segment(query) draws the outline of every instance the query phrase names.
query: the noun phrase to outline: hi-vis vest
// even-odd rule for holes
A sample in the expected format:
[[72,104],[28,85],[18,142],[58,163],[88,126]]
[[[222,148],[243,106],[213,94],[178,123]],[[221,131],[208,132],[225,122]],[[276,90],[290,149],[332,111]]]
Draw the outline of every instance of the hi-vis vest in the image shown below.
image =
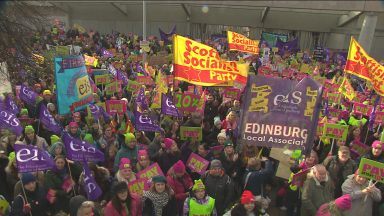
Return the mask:
[[196,200],[191,198],[189,201],[189,207],[190,205],[189,214],[191,216],[209,216],[212,214],[214,207],[215,203],[215,199],[209,197],[208,203],[204,204],[199,204]]

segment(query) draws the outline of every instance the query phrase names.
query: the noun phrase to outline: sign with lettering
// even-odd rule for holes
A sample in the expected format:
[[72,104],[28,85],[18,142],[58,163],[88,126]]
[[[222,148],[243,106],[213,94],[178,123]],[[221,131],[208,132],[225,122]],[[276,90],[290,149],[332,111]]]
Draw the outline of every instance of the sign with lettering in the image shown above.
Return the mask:
[[370,147],[366,145],[365,144],[358,141],[353,141],[350,145],[350,150],[353,156],[355,156],[351,158],[357,158],[362,156],[366,154],[370,149]]
[[141,84],[137,82],[132,80],[128,80],[127,87],[126,86],[127,91],[137,93],[137,92],[140,88],[142,86]]
[[175,93],[174,98],[174,103],[177,108],[181,111],[194,112],[198,107],[201,95],[196,95],[192,93],[183,93],[185,94],[179,93]]
[[366,105],[362,103],[353,103],[353,110],[355,113],[362,114],[368,116],[371,114],[373,108],[374,107],[370,105]]
[[240,89],[235,88],[231,88],[229,87],[224,89],[223,97],[227,98],[234,99],[238,100],[240,97]]
[[147,179],[138,179],[128,183],[128,189],[130,193],[138,194],[138,195],[142,196],[144,191],[149,189],[150,185],[150,181],[149,183]]
[[181,126],[180,129],[180,139],[183,140],[187,140],[189,138],[193,138],[197,140],[197,141],[201,141],[202,139],[202,128],[200,127],[193,127]]
[[112,115],[117,114],[115,113],[121,114],[125,114],[125,113],[127,109],[127,105],[125,101],[121,100],[107,100],[106,103],[106,109],[107,113],[111,114]]
[[116,80],[118,81],[115,81],[106,85],[105,84],[105,89],[104,89],[106,93],[106,95],[114,95],[112,94],[120,92],[122,91],[121,84],[122,86],[122,81],[120,80]]
[[375,116],[375,123],[379,124],[383,124],[384,118],[384,112],[376,111]]
[[152,177],[160,175],[164,176],[164,175],[158,163],[153,163],[153,164],[149,166],[143,170],[139,172],[136,174],[137,178],[144,179],[152,180]]
[[152,86],[156,84],[155,83],[153,79],[149,76],[137,76],[136,81],[141,84],[144,85],[148,86]]
[[341,98],[342,94],[338,93],[328,93],[330,92],[327,93],[328,99],[329,104],[340,104],[341,102]]
[[106,74],[102,75],[95,75],[95,84],[98,85],[102,85],[100,84],[104,85],[110,82],[110,78],[109,74]]
[[187,161],[186,165],[191,171],[201,174],[199,175],[203,175],[207,169],[209,164],[209,161],[206,160],[197,154],[196,154],[192,152],[189,157]]
[[370,179],[384,183],[384,163],[381,163],[376,161],[370,160],[366,158],[362,158],[359,165],[359,175],[367,178]]
[[306,179],[307,175],[310,171],[311,170],[310,168],[308,169],[302,170],[297,173],[293,175],[292,179],[291,184],[295,185],[299,187],[302,187],[304,183],[304,182]]
[[324,137],[341,140],[345,141],[347,137],[348,133],[348,125],[326,123],[324,127],[323,133],[323,137]]

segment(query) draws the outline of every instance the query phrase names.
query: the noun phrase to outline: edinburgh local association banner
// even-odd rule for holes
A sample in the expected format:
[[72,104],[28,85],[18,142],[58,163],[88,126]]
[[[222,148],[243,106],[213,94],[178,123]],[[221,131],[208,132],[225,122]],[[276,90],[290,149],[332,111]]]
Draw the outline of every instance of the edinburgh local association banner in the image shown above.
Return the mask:
[[55,76],[57,91],[57,98],[58,110],[60,115],[64,115],[69,113],[72,111],[77,111],[85,108],[88,104],[93,102],[92,89],[89,80],[83,57],[81,56],[68,56],[64,57],[55,57]]
[[253,75],[249,77],[244,100],[241,129],[241,139],[248,143],[252,143],[258,146],[297,149],[307,150],[311,148],[319,114],[322,90],[321,86],[311,79],[306,77],[299,82],[280,78],[276,78]]
[[199,43],[188,38],[177,35],[174,38],[174,79],[184,81],[201,86],[233,86],[234,82],[246,84],[249,66],[249,65],[245,63],[241,64],[234,61],[226,61],[221,59],[218,51],[213,48],[203,44]]

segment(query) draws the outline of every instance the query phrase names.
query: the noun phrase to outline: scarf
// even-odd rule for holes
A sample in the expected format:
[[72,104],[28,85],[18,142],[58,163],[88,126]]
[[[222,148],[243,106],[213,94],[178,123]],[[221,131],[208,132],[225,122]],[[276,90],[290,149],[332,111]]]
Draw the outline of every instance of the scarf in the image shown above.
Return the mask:
[[145,191],[143,195],[144,199],[147,198],[151,200],[154,206],[155,214],[156,216],[160,216],[162,215],[162,211],[164,206],[167,205],[169,198],[168,194],[165,192],[161,193],[161,194],[151,191]]

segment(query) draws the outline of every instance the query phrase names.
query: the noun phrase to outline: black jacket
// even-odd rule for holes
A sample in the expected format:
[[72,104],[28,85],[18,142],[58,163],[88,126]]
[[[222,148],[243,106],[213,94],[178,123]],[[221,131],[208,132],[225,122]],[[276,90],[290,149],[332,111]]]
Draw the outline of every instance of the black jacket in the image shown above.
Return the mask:
[[42,188],[37,185],[35,190],[34,192],[30,192],[26,190],[25,191],[25,195],[26,193],[27,200],[25,200],[25,197],[21,194],[17,196],[16,197],[13,202],[11,211],[10,216],[19,216],[30,215],[29,212],[25,212],[24,213],[23,208],[27,203],[28,202],[31,206],[31,211],[32,215],[38,215],[45,216],[48,211],[48,207],[47,202],[45,196],[45,192]]
[[[175,196],[172,196],[168,202],[167,205],[164,206],[162,212],[162,216],[176,216],[177,214],[176,201]],[[143,209],[142,216],[156,216],[155,214],[154,205],[151,199],[147,198],[146,198],[143,204]]]

